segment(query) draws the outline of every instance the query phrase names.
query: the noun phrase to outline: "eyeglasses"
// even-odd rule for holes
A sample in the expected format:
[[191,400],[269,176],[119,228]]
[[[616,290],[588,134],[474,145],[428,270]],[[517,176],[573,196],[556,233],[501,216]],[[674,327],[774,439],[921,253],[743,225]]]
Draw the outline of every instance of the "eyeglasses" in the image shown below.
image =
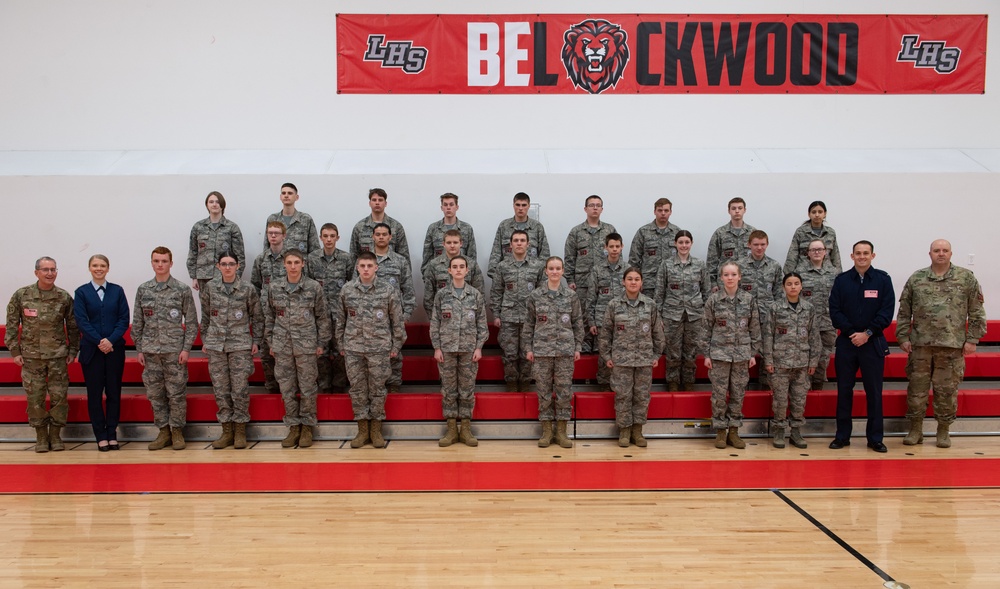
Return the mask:
[[808,251],[810,253],[826,252],[826,248],[809,248]]
[[42,273],[57,273],[57,269],[55,268],[41,268],[36,271],[38,271]]

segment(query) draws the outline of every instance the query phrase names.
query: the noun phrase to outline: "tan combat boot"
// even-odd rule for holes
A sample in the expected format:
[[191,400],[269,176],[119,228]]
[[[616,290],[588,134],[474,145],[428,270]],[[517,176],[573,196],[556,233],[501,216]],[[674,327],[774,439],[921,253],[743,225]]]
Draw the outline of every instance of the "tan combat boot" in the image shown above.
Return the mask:
[[478,447],[478,439],[472,434],[470,419],[461,419],[461,426],[459,436],[461,442],[470,447]]
[[372,444],[374,448],[386,448],[386,441],[383,436],[382,431],[382,421],[372,419],[370,425],[370,435]]
[[312,426],[306,425],[300,425],[300,435],[298,441],[298,448],[305,448],[313,446],[313,430]]
[[164,449],[171,442],[171,432],[169,426],[165,426],[160,428],[158,435],[153,441],[149,443],[148,448],[150,451]]
[[183,434],[182,428],[172,427],[170,428],[171,440],[171,445],[174,450],[182,450],[186,447],[186,443]]
[[234,449],[244,449],[247,447],[246,430],[246,423],[234,423]]
[[715,441],[715,447],[718,449],[725,449],[726,447],[727,429],[718,429]]
[[631,434],[631,426],[627,427],[623,427],[619,428],[619,434],[618,443],[619,447],[626,448],[629,446]]
[[917,417],[915,418],[911,418],[910,423],[910,431],[903,440],[903,444],[910,446],[920,444],[923,442],[923,417]]
[[775,448],[785,448],[786,446],[784,434],[784,428],[776,427],[773,434],[773,441],[772,443]]
[[804,449],[809,446],[803,438],[801,434],[800,428],[792,427],[790,437],[790,443],[795,447],[800,449]]
[[567,420],[561,420],[557,422],[557,426],[555,438],[556,443],[563,448],[573,448],[573,443],[567,436]]
[[541,421],[542,427],[542,434],[538,441],[538,446],[541,448],[545,448],[549,447],[553,440],[553,430],[552,421]]
[[936,435],[937,441],[936,446],[940,448],[951,448],[951,442],[949,432],[949,424],[938,422]]
[[358,428],[358,432],[350,443],[351,448],[360,448],[367,444],[370,440],[369,435],[369,420],[357,420]]
[[636,446],[642,448],[647,447],[647,441],[643,435],[642,431],[643,427],[643,424],[633,424],[631,431],[631,437]]
[[285,438],[281,442],[281,447],[286,448],[292,448],[298,443],[300,435],[300,425],[293,425],[289,427],[289,431]]
[[447,447],[457,442],[459,437],[457,426],[457,421],[454,417],[447,419],[447,430],[444,436],[439,439],[439,447]]
[[35,452],[40,453],[49,452],[49,446],[48,425],[35,426],[36,434]]
[[730,427],[728,432],[727,443],[737,449],[745,449],[745,442],[740,438],[739,433],[737,427]]
[[229,422],[220,424],[222,425],[222,433],[219,439],[218,439],[211,444],[214,449],[222,449],[234,444],[234,438],[233,423]]
[[52,451],[61,451],[65,450],[65,445],[61,438],[61,432],[62,426],[50,424],[49,427],[49,446]]

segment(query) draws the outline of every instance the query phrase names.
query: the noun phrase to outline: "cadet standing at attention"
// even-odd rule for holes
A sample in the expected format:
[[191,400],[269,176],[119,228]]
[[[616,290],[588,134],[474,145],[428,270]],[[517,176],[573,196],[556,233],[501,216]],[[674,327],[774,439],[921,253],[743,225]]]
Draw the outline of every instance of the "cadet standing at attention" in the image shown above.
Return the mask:
[[360,253],[374,251],[373,234],[376,225],[383,224],[388,226],[393,237],[392,249],[409,263],[411,259],[405,232],[401,223],[386,214],[387,196],[386,191],[380,188],[371,188],[368,195],[371,214],[358,221],[352,231],[351,240],[349,248],[352,258],[357,259]]
[[744,222],[743,218],[746,211],[745,201],[739,197],[735,197],[728,202],[728,210],[731,218],[730,222],[718,228],[713,234],[708,245],[707,262],[710,278],[713,285],[713,292],[718,289],[719,272],[721,263],[728,261],[734,261],[749,254],[749,236],[756,228]]
[[[77,355],[80,344],[80,336],[73,312],[73,298],[68,292],[55,286],[57,267],[55,260],[49,257],[41,257],[35,263],[36,283],[19,289],[13,294],[7,307],[5,343],[16,365],[20,366],[22,382],[27,398],[28,423],[36,430],[35,452],[60,451],[65,448],[60,436],[61,429],[65,426],[68,415],[67,393],[69,381],[67,367]],[[46,410],[46,395],[51,401],[50,409]]]
[[658,283],[658,271],[663,262],[673,256],[676,251],[676,235],[680,228],[669,222],[672,211],[672,202],[666,198],[660,198],[654,202],[654,220],[638,229],[632,240],[627,265],[639,268],[643,276],[644,294],[649,297],[653,297]]
[[[452,280],[450,265],[450,260],[457,256],[462,255],[463,243],[461,234],[459,230],[451,229],[445,233],[443,242],[445,251],[442,255],[436,257],[427,264],[423,270],[424,298],[423,305],[428,318],[431,316],[435,296],[438,291],[447,287]],[[463,256],[467,259],[466,282],[477,289],[481,293],[485,294],[484,279],[477,263],[468,256]]]
[[810,257],[808,253],[812,241],[817,239],[823,242],[828,253],[827,261],[838,273],[842,271],[842,264],[836,234],[833,228],[825,224],[827,213],[826,205],[821,201],[814,201],[809,205],[808,212],[809,219],[796,229],[789,247],[784,266],[784,272],[799,271],[809,263]]
[[[740,257],[736,260],[740,267],[741,277],[740,288],[751,295],[757,303],[760,317],[763,325],[765,315],[775,300],[781,297],[783,272],[778,262],[765,255],[769,242],[767,234],[759,229],[750,233],[749,240],[750,254],[744,257]],[[763,370],[759,370],[758,377],[760,385],[765,388],[770,388],[769,374]]]
[[[286,183],[281,186],[280,198],[283,209],[268,216],[265,231],[272,221],[281,221],[286,229],[285,239],[287,247],[298,249],[307,254],[320,248],[316,226],[310,215],[297,210],[295,203],[300,199],[296,186],[291,183]],[[271,243],[269,238],[265,236],[264,244],[265,252]]]
[[527,251],[528,258],[539,258],[543,260],[549,256],[549,248],[544,228],[540,222],[528,217],[530,206],[530,196],[523,192],[518,192],[513,198],[514,217],[504,220],[499,224],[491,251],[488,265],[487,274],[491,279],[495,279],[495,273],[501,261],[509,257],[512,252],[511,238],[515,231],[522,231],[526,233],[530,245]]
[[527,316],[527,300],[532,291],[544,280],[544,263],[536,258],[527,257],[529,239],[526,231],[516,230],[510,237],[511,255],[503,259],[498,265],[493,276],[490,300],[495,326],[499,328],[498,341],[502,351],[505,383],[507,392],[528,391],[531,375],[531,365],[526,359],[526,343],[523,337],[523,326]]
[[[336,309],[339,303],[339,294],[342,288],[351,278],[354,266],[351,256],[346,252],[336,248],[339,237],[339,229],[334,223],[325,223],[320,230],[320,238],[324,247],[308,255],[306,266],[306,272],[309,277],[317,281],[323,288],[326,298],[327,308],[331,316],[331,321],[335,321]],[[337,350],[335,336],[330,339],[325,345],[326,349],[317,361],[318,373],[318,387],[322,391],[346,392],[347,381],[343,358]],[[335,324],[331,331],[335,333]]]
[[[606,258],[605,241],[608,235],[616,232],[614,226],[600,220],[603,209],[603,201],[600,196],[592,195],[585,199],[586,221],[572,228],[566,240],[564,249],[565,267],[565,278],[570,288],[576,291],[581,304],[588,300],[588,287],[590,274],[595,264]],[[597,348],[596,340],[587,331],[583,346],[583,353],[589,353]]]
[[240,228],[224,216],[226,201],[221,193],[214,191],[206,196],[205,205],[209,213],[208,217],[195,223],[190,233],[187,269],[192,280],[192,287],[196,290],[200,289],[206,282],[217,275],[216,263],[220,254],[231,253],[238,262],[237,279],[242,275],[246,265],[246,261],[243,237]]
[[839,273],[831,264],[825,262],[827,251],[822,241],[815,240],[809,244],[808,252],[809,260],[807,264],[801,267],[800,273],[802,281],[801,297],[812,304],[821,341],[822,348],[816,370],[811,376],[810,390],[822,390],[827,378],[827,371],[831,356],[835,347],[837,332],[832,323],[829,308],[829,298],[833,283]]
[[[597,261],[588,279],[587,300],[580,299],[584,308],[585,326],[592,337],[599,338],[607,303],[624,292],[623,280],[625,267],[621,256],[623,248],[621,234],[611,233],[605,239],[606,257]],[[606,386],[610,384],[611,369],[606,364],[609,358],[599,353],[597,376],[597,385]]]
[[462,244],[460,254],[466,257],[471,263],[477,261],[477,250],[475,236],[473,228],[469,223],[457,219],[458,203],[458,196],[452,193],[445,193],[440,196],[440,207],[443,213],[443,219],[430,224],[427,230],[423,247],[421,267],[421,274],[425,273],[427,265],[434,259],[445,253],[445,239],[446,233],[453,230],[458,231]]
[[[268,221],[266,231],[269,246],[256,257],[251,274],[251,283],[258,292],[263,310],[266,305],[267,288],[271,282],[285,276],[285,269],[283,261],[283,255],[285,251],[285,242],[286,226],[280,221]],[[270,352],[269,342],[265,338],[261,342],[260,354],[265,380],[265,389],[269,392],[278,392],[279,387],[274,375],[274,360]]]
[[[402,320],[404,324],[409,321],[416,304],[415,295],[412,282],[412,272],[409,259],[392,250],[391,244],[394,237],[391,232],[390,226],[384,223],[379,223],[374,226],[372,235],[373,243],[373,252],[376,257],[378,277],[399,291],[403,314]],[[387,383],[389,393],[399,392],[402,384],[402,376],[403,356],[401,350],[398,354],[390,359],[390,376]]]

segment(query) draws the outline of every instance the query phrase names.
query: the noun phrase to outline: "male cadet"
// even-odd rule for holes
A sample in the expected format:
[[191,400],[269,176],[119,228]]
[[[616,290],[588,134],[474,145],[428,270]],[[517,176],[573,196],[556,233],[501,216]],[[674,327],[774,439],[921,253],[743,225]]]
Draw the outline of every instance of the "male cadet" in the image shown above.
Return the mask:
[[[351,278],[353,271],[352,259],[348,253],[335,247],[339,239],[339,230],[334,223],[325,223],[320,230],[320,237],[323,247],[309,254],[306,266],[306,274],[322,286],[326,297],[327,308],[332,320],[334,319],[341,289]],[[318,386],[320,390],[332,390],[343,393],[346,389],[347,383],[343,357],[336,350],[336,339],[331,336],[324,354],[317,359],[318,371]]]
[[544,260],[548,258],[550,254],[544,228],[540,222],[528,217],[528,213],[530,206],[530,196],[523,192],[514,195],[513,202],[514,216],[501,222],[498,227],[489,260],[487,274],[491,279],[495,279],[495,272],[501,260],[508,257],[511,253],[511,237],[515,231],[522,231],[526,233],[530,245],[527,251],[528,257]]
[[958,387],[963,378],[965,366],[964,356],[975,352],[978,342],[986,333],[986,319],[981,288],[972,271],[951,264],[952,250],[950,242],[942,239],[933,241],[929,251],[931,266],[917,271],[907,281],[902,292],[897,320],[896,335],[901,348],[909,354],[907,369],[908,383],[907,396],[910,430],[903,443],[908,446],[923,442],[923,422],[928,402],[928,392],[933,381],[934,388],[934,415],[937,421],[937,447],[950,448],[949,426],[956,419]]
[[[269,221],[266,228],[266,235],[269,245],[255,259],[251,274],[251,283],[256,289],[260,298],[262,310],[266,309],[267,286],[274,280],[285,277],[285,268],[283,262],[283,255],[285,248],[285,243],[286,226],[280,221]],[[265,339],[261,341],[260,352],[262,366],[265,378],[265,389],[269,392],[279,392],[279,387],[274,375],[274,360],[270,352],[269,342]]]
[[[782,284],[783,270],[779,262],[765,255],[769,242],[767,234],[761,230],[753,230],[749,236],[750,255],[743,257],[738,257],[736,261],[741,271],[741,277],[740,288],[753,296],[757,303],[761,324],[766,326],[766,316],[777,296],[784,296]],[[762,386],[769,387],[769,378],[762,361],[758,361],[759,381]],[[720,281],[716,286],[722,286]]]
[[[603,209],[603,199],[595,194],[585,198],[586,220],[570,230],[565,243],[564,252],[564,276],[568,286],[576,292],[581,303],[586,302],[589,276],[594,265],[607,256],[604,248],[605,240],[608,235],[616,232],[615,227],[600,220]],[[585,332],[582,353],[589,353],[596,348],[596,341],[589,332]]]
[[390,360],[399,355],[406,336],[399,290],[376,276],[378,268],[376,257],[372,252],[361,252],[356,263],[357,277],[345,285],[341,291],[335,320],[337,347],[345,360],[354,417],[358,425],[358,433],[350,444],[352,448],[360,448],[370,441],[375,448],[383,448],[386,444],[382,431],[382,422],[385,418],[386,383],[390,373]]
[[[423,269],[424,295],[424,301],[423,305],[428,318],[430,319],[436,293],[445,288],[453,280],[449,262],[461,253],[463,241],[461,234],[458,230],[453,229],[446,232],[443,240],[445,253],[436,257]],[[463,277],[463,282],[469,284],[485,295],[484,280],[477,263],[469,257],[463,255],[466,259],[466,271]]]
[[857,372],[860,367],[867,402],[867,419],[866,435],[869,448],[884,454],[888,450],[883,442],[883,424],[882,389],[885,356],[890,352],[883,331],[892,321],[895,298],[891,279],[886,272],[873,268],[871,264],[875,256],[872,242],[864,240],[854,244],[851,255],[854,267],[836,276],[830,295],[830,314],[833,326],[840,332],[836,339],[835,366],[838,390],[836,414],[837,428],[835,438],[830,444],[830,449],[839,449],[850,445],[853,395]]
[[528,391],[532,367],[526,358],[526,342],[522,337],[522,328],[527,318],[527,298],[534,289],[545,280],[543,259],[529,256],[529,236],[525,230],[514,230],[510,238],[510,255],[503,258],[496,267],[491,290],[490,303],[494,317],[494,325],[499,328],[498,341],[502,351],[506,391]]
[[393,236],[392,249],[408,261],[411,259],[405,232],[401,223],[384,213],[387,202],[387,192],[380,188],[371,188],[369,192],[369,203],[371,214],[360,220],[353,228],[349,250],[354,260],[362,252],[373,251],[373,231],[376,225],[380,223],[390,226],[390,231]]
[[440,196],[440,207],[444,215],[443,219],[430,224],[427,230],[424,242],[421,266],[421,273],[423,274],[428,264],[435,258],[444,254],[445,247],[444,242],[445,234],[449,231],[455,230],[459,232],[462,243],[461,254],[471,261],[475,261],[477,257],[477,247],[473,228],[469,223],[459,220],[456,215],[459,208],[458,201],[458,196],[452,193],[445,193]]
[[631,243],[629,256],[627,265],[641,269],[643,279],[643,286],[642,293],[652,298],[655,293],[658,270],[663,261],[673,256],[676,251],[675,242],[675,237],[680,228],[669,222],[672,211],[672,202],[666,198],[660,198],[654,202],[654,221],[638,229]]
[[722,263],[728,261],[735,261],[749,254],[749,236],[756,229],[743,221],[746,208],[745,201],[739,197],[735,197],[728,202],[728,209],[731,221],[715,230],[709,242],[706,261],[713,292],[718,291],[719,275],[719,269]]
[[190,351],[197,334],[198,320],[191,288],[171,276],[172,252],[166,247],[160,246],[152,250],[151,257],[154,278],[140,285],[135,296],[131,331],[140,364],[144,367],[142,377],[154,415],[154,422],[160,433],[148,446],[148,450],[159,450],[170,444],[174,450],[185,449],[185,442],[182,430],[186,423],[186,387],[188,379],[187,363]]
[[[588,279],[587,299],[583,300],[585,325],[590,336],[598,341],[599,331],[608,302],[624,292],[623,278],[626,267],[621,256],[623,249],[622,236],[612,231],[605,239],[604,248],[607,252],[607,256],[596,261]],[[600,356],[598,362],[597,381],[598,385],[606,386],[610,385],[611,369],[607,367],[607,358]]]
[[[299,198],[296,186],[291,183],[284,183],[281,188],[280,198],[282,203],[282,210],[270,215],[267,220],[268,224],[274,221],[281,221],[286,229],[285,241],[288,248],[296,248],[306,254],[320,248],[316,226],[311,216],[296,209],[295,204]],[[264,246],[265,251],[270,244],[270,240],[265,236]]]
[[[36,283],[19,289],[12,296],[7,308],[5,343],[15,363],[21,367],[22,384],[27,396],[27,409],[29,424],[36,429],[35,452],[60,451],[65,449],[59,433],[66,423],[68,412],[67,392],[69,382],[67,366],[73,361],[79,350],[80,336],[73,312],[73,298],[68,292],[55,286],[57,267],[55,260],[49,257],[41,257],[35,263]],[[51,408],[46,411],[46,395],[50,396]]]
[[[392,250],[391,243],[394,237],[388,224],[379,223],[374,226],[372,234],[373,252],[376,257],[377,269],[377,275],[380,279],[399,291],[402,310],[402,320],[404,324],[409,320],[416,305],[415,294],[413,289],[412,272],[409,259]],[[388,392],[396,393],[400,391],[402,380],[402,373],[403,357],[401,351],[390,359],[391,374],[387,382]]]

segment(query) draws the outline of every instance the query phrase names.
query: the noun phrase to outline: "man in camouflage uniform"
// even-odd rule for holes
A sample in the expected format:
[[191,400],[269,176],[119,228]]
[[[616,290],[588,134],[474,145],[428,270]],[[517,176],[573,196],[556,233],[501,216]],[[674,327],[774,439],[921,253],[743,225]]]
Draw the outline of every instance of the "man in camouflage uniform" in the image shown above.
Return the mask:
[[355,261],[360,253],[374,251],[373,234],[376,225],[383,224],[388,226],[393,237],[392,242],[392,249],[407,261],[411,259],[405,232],[402,225],[396,220],[384,213],[387,202],[387,192],[380,188],[372,188],[369,192],[369,203],[371,214],[360,220],[353,228],[349,250],[352,257]]
[[[728,261],[735,261],[749,254],[749,236],[756,229],[743,221],[746,208],[745,201],[738,196],[729,201],[728,206],[731,221],[715,230],[709,242],[706,261],[711,282],[716,285],[719,279],[719,270],[722,263]],[[713,292],[719,289],[717,285],[713,287]]]
[[[457,255],[449,260],[449,269],[452,279],[448,285],[437,292],[430,315],[430,335],[442,382],[442,410],[447,422],[447,432],[439,441],[439,446],[447,447],[459,440],[469,446],[477,446],[478,442],[471,430],[471,420],[475,402],[474,390],[478,363],[482,356],[482,348],[488,337],[485,298],[478,288],[466,284],[465,279],[469,267],[465,256]],[[461,419],[460,431],[455,422]]]
[[[603,211],[603,199],[597,195],[586,197],[584,210],[587,216],[584,222],[572,228],[567,237],[564,248],[565,278],[570,288],[576,291],[581,304],[588,300],[588,292],[589,276],[594,266],[606,257],[607,253],[604,248],[606,236],[617,231],[613,225],[603,222],[600,218]],[[582,352],[589,353],[597,348],[596,341],[588,331],[585,335]]]
[[528,214],[530,207],[530,196],[523,192],[514,195],[513,201],[514,217],[504,220],[499,224],[491,251],[486,275],[495,280],[497,268],[502,260],[510,257],[512,253],[511,238],[515,231],[524,231],[528,237],[529,247],[526,254],[530,258],[539,258],[543,260],[549,257],[549,248],[544,228],[539,221],[529,218]]
[[827,369],[836,344],[837,332],[832,323],[829,308],[829,298],[833,283],[839,273],[838,269],[825,262],[827,250],[822,240],[815,240],[809,244],[807,253],[810,261],[800,269],[802,280],[802,299],[812,304],[821,341],[822,348],[816,370],[811,377],[810,390],[822,390],[827,378]]
[[[316,226],[310,215],[297,210],[295,204],[299,198],[296,186],[291,183],[284,183],[281,188],[280,198],[282,203],[282,210],[268,216],[265,231],[269,227],[271,222],[280,221],[286,229],[284,241],[286,246],[290,248],[295,248],[307,254],[320,248]],[[271,240],[265,235],[264,247],[266,251],[271,244]]]
[[672,257],[676,251],[675,238],[679,227],[669,222],[672,211],[672,202],[666,198],[660,198],[654,202],[654,221],[639,228],[632,239],[628,261],[628,266],[639,268],[643,277],[643,294],[649,297],[654,297],[657,282],[657,273],[663,261]]
[[[445,253],[435,258],[427,264],[423,271],[424,293],[423,305],[428,318],[431,317],[435,294],[446,287],[453,281],[450,268],[450,260],[457,256],[461,255],[463,241],[460,231],[452,229],[446,232],[443,243],[445,249]],[[477,289],[480,293],[485,293],[483,276],[476,262],[468,256],[464,256],[468,262],[464,281]]]
[[151,263],[155,277],[138,287],[134,303],[131,335],[134,340],[139,362],[144,368],[142,377],[154,415],[154,423],[159,430],[158,437],[149,444],[149,450],[159,450],[170,444],[174,450],[184,449],[183,428],[186,424],[186,387],[188,379],[188,359],[197,331],[198,320],[191,288],[171,276],[172,253],[168,248],[161,246],[151,251]]
[[[5,343],[15,363],[21,367],[22,383],[27,396],[27,410],[29,423],[36,431],[35,452],[60,451],[65,448],[60,436],[61,429],[65,426],[68,415],[67,393],[69,380],[67,368],[79,351],[80,336],[73,312],[73,298],[68,292],[55,286],[57,267],[54,259],[42,256],[35,263],[36,283],[19,289],[11,297],[7,309]],[[46,395],[51,401],[51,408],[46,410]]]
[[[740,257],[736,260],[740,268],[741,274],[740,288],[753,296],[758,305],[759,316],[763,322],[767,312],[774,301],[782,296],[782,284],[783,270],[777,261],[765,255],[769,242],[767,234],[759,229],[750,233],[749,240],[750,254],[744,257]],[[761,369],[758,377],[760,385],[764,388],[770,388],[770,382],[768,373]]]
[[956,417],[958,388],[964,375],[965,363],[964,356],[975,352],[979,341],[986,333],[986,318],[983,295],[977,279],[971,271],[951,264],[952,250],[950,242],[942,239],[931,242],[930,251],[931,265],[914,273],[907,281],[902,292],[897,318],[896,335],[901,348],[908,353],[907,375],[909,382],[907,391],[908,417],[912,426],[904,441],[905,445],[921,444],[923,439],[923,422],[928,402],[928,393],[932,382],[934,390],[934,415],[937,421],[937,447],[947,448],[951,445],[949,429]]
[[[351,278],[353,271],[353,260],[347,252],[335,248],[339,238],[339,230],[334,223],[325,223],[320,230],[320,237],[323,245],[322,249],[313,252],[307,257],[306,271],[307,275],[318,282],[323,288],[326,298],[327,308],[333,321],[339,301],[339,294],[342,288]],[[345,392],[347,387],[346,371],[343,358],[336,349],[336,338],[331,338],[323,355],[317,359],[318,373],[318,386],[320,390],[332,390],[336,392]]]
[[[609,301],[621,295],[624,291],[623,281],[625,268],[621,255],[623,248],[621,234],[611,233],[605,239],[604,248],[607,252],[607,256],[596,263],[590,274],[586,291],[587,299],[581,299],[584,307],[585,326],[592,338],[599,339],[606,306]],[[606,386],[610,385],[611,370],[606,364],[609,358],[600,351],[598,360],[597,385]]]
[[202,348],[208,358],[209,371],[218,408],[217,417],[223,429],[222,436],[211,445],[218,450],[232,445],[237,449],[247,448],[246,425],[250,421],[248,380],[254,371],[253,356],[258,353],[264,330],[264,319],[258,294],[252,286],[239,280],[237,275],[238,261],[232,254],[222,252],[217,263],[220,274],[200,289]]
[[384,448],[386,443],[381,430],[385,417],[386,383],[390,374],[390,359],[400,354],[406,335],[399,290],[385,280],[377,277],[378,263],[373,252],[361,252],[356,263],[356,278],[344,286],[341,292],[335,320],[337,345],[345,360],[348,375],[354,417],[358,424],[358,433],[350,444],[352,448],[360,448],[370,441],[375,448]]
[[[285,276],[285,268],[283,262],[286,229],[282,221],[269,221],[266,230],[269,246],[257,256],[254,262],[251,274],[251,283],[258,292],[262,308],[262,313],[266,305],[267,288],[271,282]],[[261,361],[265,379],[265,389],[269,392],[278,392],[279,388],[274,372],[274,359],[270,352],[269,342],[263,338],[260,349]]]
[[527,232],[517,229],[510,237],[511,254],[498,264],[494,274],[491,290],[490,303],[494,318],[494,325],[499,328],[498,341],[502,351],[506,391],[528,391],[531,374],[531,365],[525,358],[526,349],[522,334],[522,328],[527,316],[526,301],[531,292],[544,281],[544,264],[540,259],[528,257],[529,238]]
[[243,235],[239,227],[224,216],[226,201],[221,193],[213,190],[206,198],[205,204],[210,216],[197,222],[192,227],[189,240],[189,252],[187,260],[187,269],[192,280],[192,288],[199,289],[212,278],[217,276],[216,263],[221,253],[232,253],[239,264],[237,278],[242,276],[246,263]]
[[445,193],[440,196],[441,208],[444,215],[442,220],[430,224],[427,230],[423,247],[423,252],[421,266],[421,274],[425,274],[427,266],[431,261],[445,253],[445,236],[448,231],[457,230],[461,239],[462,247],[459,253],[467,258],[471,263],[477,260],[477,250],[475,236],[473,228],[469,223],[457,219],[458,203],[458,196],[452,193]]
[[[392,249],[391,243],[394,238],[390,226],[384,223],[377,223],[372,232],[373,252],[376,256],[377,270],[377,276],[391,286],[399,289],[403,315],[403,325],[409,320],[416,305],[410,261]],[[395,393],[400,391],[402,380],[403,355],[401,351],[390,359],[390,376],[387,382],[388,392]]]

